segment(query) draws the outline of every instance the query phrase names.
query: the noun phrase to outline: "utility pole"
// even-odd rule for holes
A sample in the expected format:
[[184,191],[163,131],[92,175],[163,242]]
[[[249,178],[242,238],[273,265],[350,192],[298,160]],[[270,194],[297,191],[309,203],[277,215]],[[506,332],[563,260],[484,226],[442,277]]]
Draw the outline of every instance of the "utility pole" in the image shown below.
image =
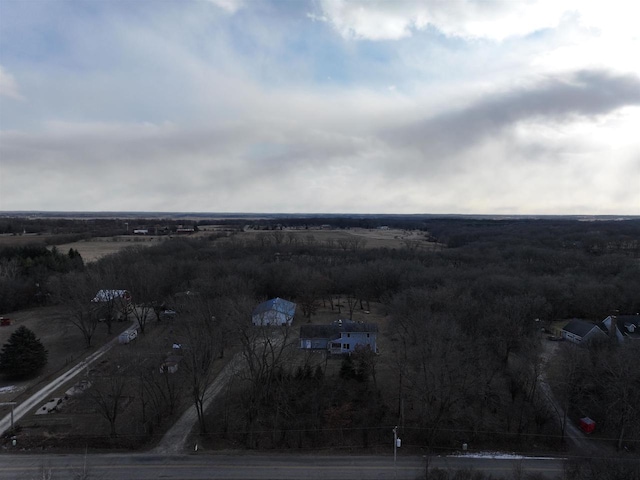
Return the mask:
[[13,430],[14,426],[14,406],[18,403],[16,402],[2,402],[1,404],[0,402],[0,406],[10,405],[11,407],[11,430]]
[[397,434],[398,426],[395,426],[393,429],[394,438],[393,442],[394,452],[394,478],[397,479],[397,468],[396,464],[397,456],[397,448],[400,447],[401,443],[401,439],[398,438]]

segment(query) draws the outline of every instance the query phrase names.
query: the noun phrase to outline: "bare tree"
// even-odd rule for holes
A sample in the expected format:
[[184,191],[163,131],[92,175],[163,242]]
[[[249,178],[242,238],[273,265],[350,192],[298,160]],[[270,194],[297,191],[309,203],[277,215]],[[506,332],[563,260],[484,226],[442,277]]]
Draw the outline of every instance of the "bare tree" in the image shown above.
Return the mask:
[[[244,397],[246,442],[249,447],[254,448],[254,441],[253,437],[256,421],[259,416],[261,406],[265,400],[265,395],[273,391],[274,384],[278,379],[278,375],[292,351],[292,347],[289,341],[292,329],[287,325],[266,327],[255,327],[246,322],[241,328],[240,336],[242,347],[242,352],[247,368],[239,375],[245,386],[245,393]],[[275,410],[273,414],[277,419],[282,413],[282,405],[275,401]]]
[[192,400],[196,408],[201,435],[206,433],[206,425],[204,413],[204,405],[206,393],[215,379],[214,362],[219,356],[219,342],[216,337],[215,318],[211,302],[198,297],[185,300],[180,307],[183,314],[178,328],[183,358],[181,363],[186,371],[187,381],[191,391]]
[[80,330],[85,341],[85,344],[87,348],[91,347],[91,343],[99,322],[97,311],[89,306],[80,304],[73,306],[70,314],[69,321]]
[[358,303],[358,298],[353,294],[347,294],[346,297],[347,306],[349,313],[349,319],[352,320],[353,318],[353,314],[359,302]]
[[81,332],[87,348],[91,346],[92,339],[99,324],[99,311],[95,304],[89,302],[94,294],[93,290],[95,283],[90,275],[84,273],[80,274],[76,273],[72,273],[65,276],[62,283],[63,295],[64,300],[68,308],[69,321]]
[[551,379],[555,388],[559,402],[553,402],[553,397],[551,404],[559,417],[561,433],[560,442],[564,443],[569,415],[569,411],[576,406],[586,386],[582,379],[582,374],[584,367],[588,365],[587,356],[587,351],[573,344],[566,344],[560,355],[560,361],[556,362],[555,368],[551,373]]
[[121,358],[112,363],[107,372],[103,372],[93,378],[91,387],[87,392],[89,397],[96,407],[97,411],[104,419],[108,421],[110,428],[110,435],[113,439],[117,436],[116,423],[119,416],[122,411],[123,394],[129,382],[129,375]]
[[627,435],[640,425],[640,411],[638,407],[640,403],[640,370],[637,365],[637,361],[640,356],[640,346],[636,345],[637,341],[627,341],[626,345],[612,345],[600,360],[600,364],[596,369],[598,382],[601,386],[607,411],[607,416],[617,431],[616,438],[616,450],[621,450]]
[[303,312],[303,316],[310,321],[311,316],[315,314],[319,306],[319,301],[326,292],[328,283],[326,279],[323,275],[314,272],[310,274],[305,275],[306,272],[301,272],[299,279],[300,282],[299,287],[298,300]]

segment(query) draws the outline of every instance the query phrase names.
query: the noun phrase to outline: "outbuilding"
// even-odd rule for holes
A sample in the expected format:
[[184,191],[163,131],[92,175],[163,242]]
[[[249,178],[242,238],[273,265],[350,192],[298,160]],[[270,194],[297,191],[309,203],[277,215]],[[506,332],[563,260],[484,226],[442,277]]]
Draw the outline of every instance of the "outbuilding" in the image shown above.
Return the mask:
[[584,417],[580,419],[579,424],[580,429],[586,433],[589,434],[593,432],[595,428],[595,421],[588,417]]
[[256,326],[274,326],[291,325],[296,312],[296,304],[292,302],[277,297],[259,304],[252,313],[252,323]]

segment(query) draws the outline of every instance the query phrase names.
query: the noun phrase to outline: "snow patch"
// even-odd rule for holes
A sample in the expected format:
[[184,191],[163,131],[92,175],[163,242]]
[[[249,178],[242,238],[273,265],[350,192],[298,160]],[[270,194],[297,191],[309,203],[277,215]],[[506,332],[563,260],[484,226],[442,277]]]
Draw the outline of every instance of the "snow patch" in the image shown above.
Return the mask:
[[478,452],[476,453],[466,453],[452,454],[447,457],[455,457],[478,458],[505,459],[511,459],[509,460],[519,459],[523,459],[550,460],[557,459],[557,457],[537,457],[525,456],[520,454],[499,452]]
[[0,395],[4,394],[15,393],[24,390],[25,387],[21,387],[13,385],[9,386],[3,387],[0,387]]

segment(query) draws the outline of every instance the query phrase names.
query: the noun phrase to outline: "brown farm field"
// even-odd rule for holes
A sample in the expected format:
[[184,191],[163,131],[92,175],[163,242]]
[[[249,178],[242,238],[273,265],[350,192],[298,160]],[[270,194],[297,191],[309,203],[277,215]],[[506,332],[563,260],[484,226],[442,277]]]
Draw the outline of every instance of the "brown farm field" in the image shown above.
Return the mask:
[[146,237],[122,236],[116,236],[114,237],[103,237],[97,238],[59,245],[57,247],[60,252],[66,252],[72,248],[78,251],[82,257],[85,263],[89,263],[111,254],[117,253],[127,248],[136,247],[147,247],[158,244],[167,237],[158,237],[150,236]]
[[7,247],[21,247],[31,245],[46,245],[55,246],[60,252],[65,253],[71,248],[76,249],[81,255],[85,263],[95,261],[103,257],[133,246],[140,246],[144,247],[154,245],[168,237],[145,236],[147,237],[129,236],[99,237],[68,243],[56,244],[56,239],[61,237],[60,235],[46,234],[39,235],[31,234],[25,235],[0,235],[0,248]]
[[[428,233],[415,230],[353,228],[349,229],[286,229],[274,231],[254,230],[247,229],[230,235],[239,239],[250,240],[258,240],[262,237],[269,242],[275,242],[275,235],[279,235],[281,243],[301,242],[307,244],[333,245],[337,247],[350,248],[349,242],[360,241],[357,248],[385,248],[394,249],[405,248],[431,250],[441,249],[442,245],[429,241]],[[79,252],[86,264],[131,247],[149,247],[171,239],[176,236],[143,236],[121,235],[109,237],[96,237],[84,240],[56,245],[57,250],[64,253],[73,248]],[[0,247],[16,247],[30,245],[55,245],[57,235],[49,234],[27,234],[25,235],[0,235]],[[202,227],[200,231],[185,238],[201,238],[223,232],[229,236],[229,229],[223,226],[211,225]]]
[[249,238],[258,239],[262,236],[269,241],[275,241],[275,236],[279,234],[281,243],[286,244],[295,241],[312,244],[331,244],[340,246],[341,242],[347,249],[350,241],[356,239],[362,242],[357,248],[387,248],[391,249],[404,248],[419,248],[432,250],[441,246],[429,241],[428,233],[416,230],[350,228],[352,229],[287,229],[270,231],[258,230],[245,230],[239,234],[240,238]]
[[[348,242],[354,238],[362,241],[360,248],[387,248],[391,249],[408,248],[417,248],[431,250],[442,248],[440,244],[433,243],[428,240],[428,234],[424,232],[393,229],[386,230],[353,228],[344,230],[332,229],[328,230],[316,229],[305,230],[297,229],[288,229],[280,230],[283,244],[295,241],[304,243],[329,244],[338,245],[341,241]],[[76,249],[81,255],[85,263],[89,263],[131,247],[151,247],[176,236],[130,236],[103,237],[58,245],[58,251],[65,252],[71,248]],[[268,241],[274,241],[273,231],[245,230],[231,235],[236,238],[247,240],[258,240],[262,236]],[[224,228],[216,228],[216,226],[205,226],[198,233],[187,236],[186,238],[201,238],[209,236],[214,233],[226,232]]]

